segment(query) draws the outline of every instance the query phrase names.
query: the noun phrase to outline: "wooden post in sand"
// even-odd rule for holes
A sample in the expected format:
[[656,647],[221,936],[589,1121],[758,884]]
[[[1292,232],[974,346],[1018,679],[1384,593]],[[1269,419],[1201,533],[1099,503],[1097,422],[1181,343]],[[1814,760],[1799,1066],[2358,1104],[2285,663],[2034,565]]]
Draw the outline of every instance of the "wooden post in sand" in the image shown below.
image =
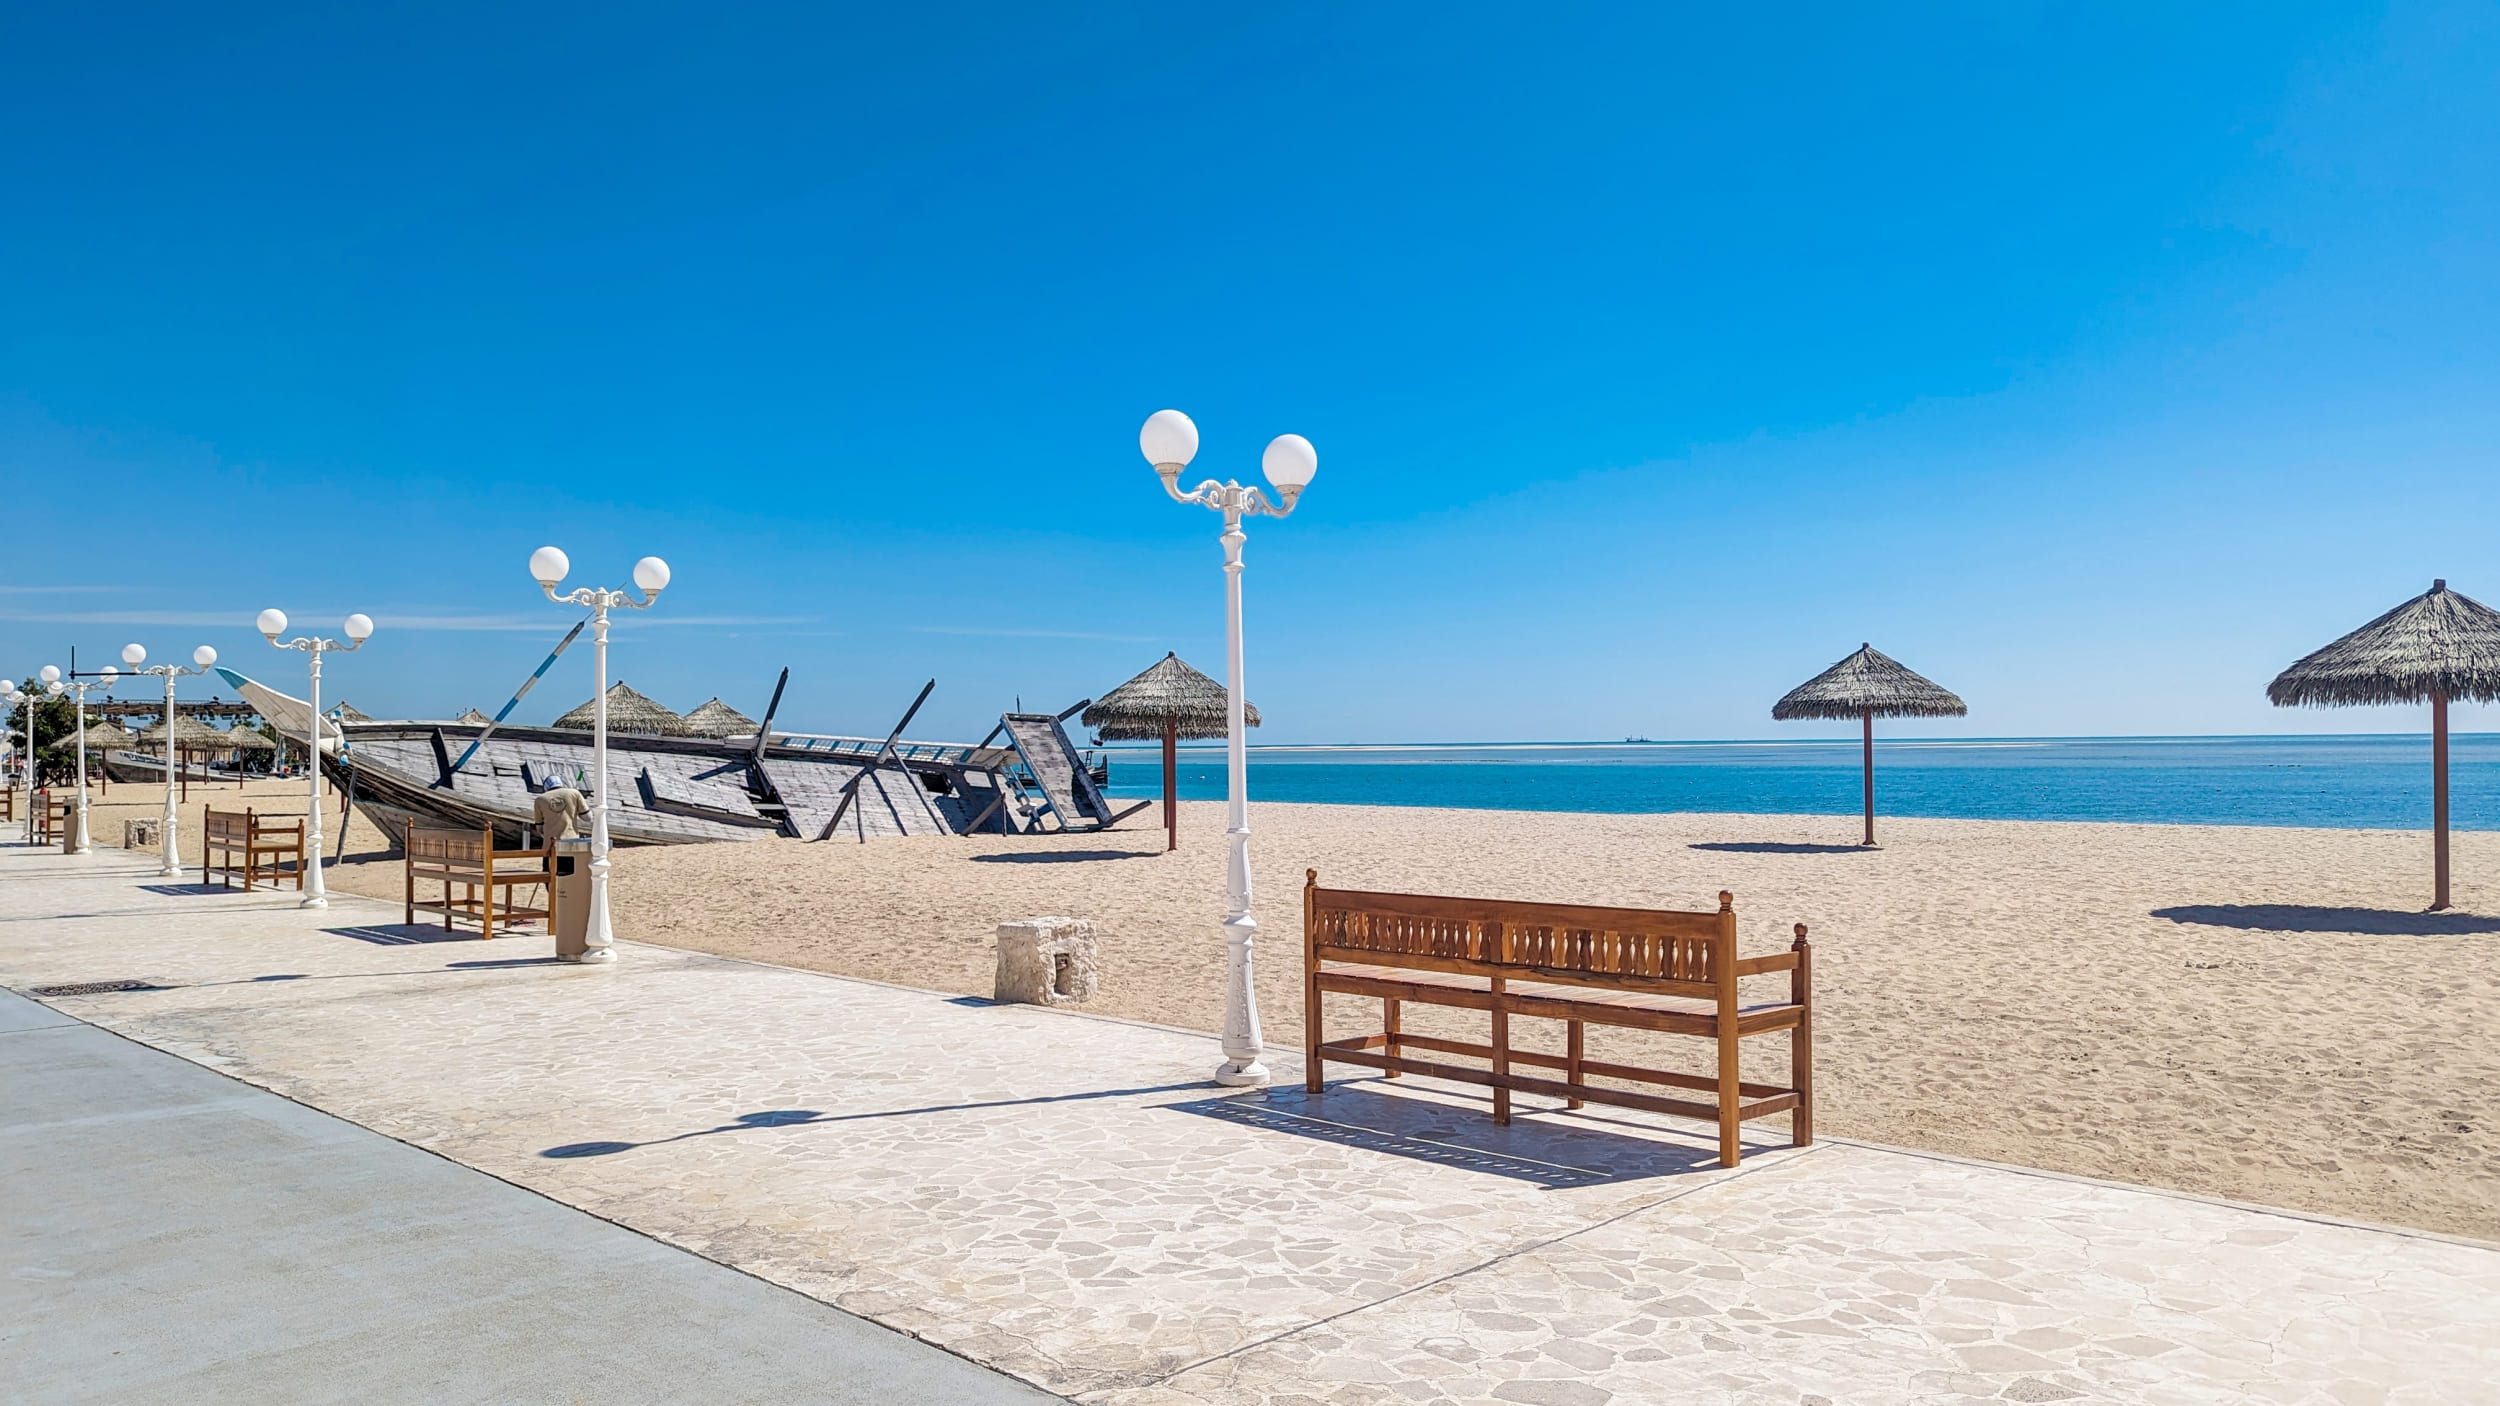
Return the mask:
[[2450,875],[2448,755],[2448,698],[2444,691],[2434,691],[2431,697],[2433,735],[2432,740],[2434,775],[2433,795],[2435,895],[2432,911],[2447,910],[2451,904]]
[[1873,731],[1873,710],[1862,710],[1864,835],[1862,844],[1869,847],[1876,846],[1874,826],[1875,820],[1875,787],[1872,751]]
[[1167,828],[1167,853],[1177,850],[1176,772],[1177,719],[1166,718],[1163,737],[1164,787],[1163,806]]

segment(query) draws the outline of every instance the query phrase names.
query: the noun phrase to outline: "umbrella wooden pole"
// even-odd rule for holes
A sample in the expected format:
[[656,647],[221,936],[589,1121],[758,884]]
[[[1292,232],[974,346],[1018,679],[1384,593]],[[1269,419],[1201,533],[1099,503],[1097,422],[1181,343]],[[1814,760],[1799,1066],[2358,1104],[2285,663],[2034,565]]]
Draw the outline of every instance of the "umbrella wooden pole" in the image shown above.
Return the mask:
[[1163,738],[1163,761],[1164,781],[1163,806],[1167,829],[1167,853],[1177,850],[1177,797],[1176,772],[1177,718],[1166,718]]
[[2433,735],[2432,740],[2434,776],[2433,800],[2435,889],[2433,912],[2451,907],[2449,833],[2448,747],[2448,700],[2444,692],[2435,692],[2431,698]]
[[1875,785],[1872,749],[1873,735],[1873,710],[1862,710],[1864,835],[1862,843],[1870,847],[1875,845]]

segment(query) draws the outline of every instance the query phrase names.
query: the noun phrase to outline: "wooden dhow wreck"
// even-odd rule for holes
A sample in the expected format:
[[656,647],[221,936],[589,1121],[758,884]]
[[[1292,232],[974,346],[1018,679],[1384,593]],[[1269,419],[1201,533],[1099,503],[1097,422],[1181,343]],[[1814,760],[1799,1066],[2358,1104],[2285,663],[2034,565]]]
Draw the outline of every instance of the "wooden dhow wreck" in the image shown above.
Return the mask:
[[[918,702],[891,735],[882,739],[779,731],[767,721],[741,736],[658,735],[622,731],[612,714],[607,759],[611,836],[618,844],[679,844],[789,837],[809,840],[1101,829],[1121,818],[1102,796],[1102,769],[1080,755],[1062,723],[1085,704],[1058,715],[1012,713],[980,744],[917,742],[901,737]],[[517,845],[532,822],[534,796],[553,782],[592,792],[592,738],[578,728],[499,725],[494,722],[324,719],[321,766],[348,803],[395,837],[411,823],[493,830]],[[302,737],[312,726],[308,704],[222,667],[218,670],[281,732]]]

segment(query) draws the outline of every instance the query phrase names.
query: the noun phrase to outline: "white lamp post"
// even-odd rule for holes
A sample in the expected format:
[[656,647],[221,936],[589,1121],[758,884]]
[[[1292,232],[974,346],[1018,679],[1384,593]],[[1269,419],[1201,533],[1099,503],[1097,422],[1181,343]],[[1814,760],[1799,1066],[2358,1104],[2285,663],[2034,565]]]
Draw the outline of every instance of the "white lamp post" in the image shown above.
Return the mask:
[[89,799],[87,786],[84,707],[90,689],[110,690],[118,679],[119,671],[115,666],[108,665],[86,678],[73,676],[64,680],[56,666],[46,666],[42,672],[46,685],[54,692],[66,691],[74,694],[76,701],[75,727],[76,795],[70,854],[87,856],[92,851],[89,823]]
[[307,834],[307,870],[300,908],[326,909],[327,903],[323,871],[323,847],[319,757],[321,734],[320,689],[323,655],[328,652],[354,652],[373,634],[374,622],[362,613],[349,614],[342,624],[347,643],[308,635],[283,642],[278,638],[288,627],[287,615],[274,608],[259,613],[255,626],[276,648],[306,651],[310,661],[310,714],[307,739],[309,771]]
[[615,961],[608,892],[610,864],[609,781],[607,766],[607,646],[610,610],[617,607],[648,609],[670,582],[671,572],[664,560],[650,555],[635,562],[631,576],[641,599],[622,589],[583,587],[559,595],[558,586],[569,573],[569,557],[555,546],[543,546],[530,555],[529,570],[550,601],[591,608],[595,658],[594,743],[591,853],[591,900],[584,942],[586,950],[574,960],[585,963],[603,963]]
[[166,778],[161,816],[160,877],[178,877],[181,872],[178,838],[179,818],[176,796],[178,757],[176,730],[175,688],[178,678],[187,675],[204,675],[216,662],[217,652],[205,644],[193,650],[194,668],[186,669],[174,663],[143,667],[147,656],[144,647],[134,642],[125,646],[120,655],[136,674],[162,676],[165,690]]
[[1242,554],[1245,516],[1287,517],[1316,472],[1316,451],[1302,436],[1287,433],[1270,442],[1262,457],[1262,469],[1281,500],[1272,502],[1256,487],[1209,479],[1185,494],[1178,486],[1179,476],[1198,450],[1198,433],[1192,421],[1180,411],[1165,409],[1149,417],[1140,431],[1139,445],[1172,499],[1222,512],[1227,625],[1228,908],[1223,927],[1228,946],[1228,982],[1222,1048],[1225,1057],[1214,1075],[1216,1083],[1232,1086],[1264,1086],[1269,1080],[1253,985],[1253,943],[1257,927],[1251,912],[1252,896],[1247,805],[1243,669]]

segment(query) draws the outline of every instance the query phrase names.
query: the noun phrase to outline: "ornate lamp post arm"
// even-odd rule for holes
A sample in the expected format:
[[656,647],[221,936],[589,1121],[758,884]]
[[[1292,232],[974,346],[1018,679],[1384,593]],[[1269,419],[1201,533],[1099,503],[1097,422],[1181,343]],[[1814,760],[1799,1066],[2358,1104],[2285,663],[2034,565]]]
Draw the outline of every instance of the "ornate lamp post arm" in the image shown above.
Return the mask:
[[181,872],[177,794],[178,747],[175,691],[179,677],[205,675],[218,659],[215,649],[203,644],[193,651],[194,667],[188,668],[172,663],[142,667],[147,656],[144,648],[135,642],[124,646],[122,657],[135,673],[163,678],[166,767],[163,801],[160,817],[160,877],[177,877]]
[[307,854],[303,896],[298,907],[326,910],[327,900],[323,864],[323,844],[319,762],[321,734],[320,688],[323,655],[332,652],[355,652],[369,638],[375,628],[372,619],[360,613],[349,615],[343,623],[344,642],[316,636],[303,636],[283,641],[278,638],[287,628],[287,616],[275,609],[261,611],[255,626],[276,648],[303,651],[309,658],[309,717],[307,733],[308,776]]
[[1316,453],[1302,436],[1287,434],[1271,442],[1263,456],[1263,469],[1279,495],[1272,501],[1258,487],[1208,479],[1186,494],[1178,486],[1179,475],[1198,449],[1195,425],[1178,411],[1163,410],[1148,419],[1140,434],[1140,447],[1173,500],[1222,512],[1227,634],[1227,764],[1228,816],[1227,913],[1222,924],[1227,946],[1227,988],[1222,1061],[1213,1077],[1218,1084],[1260,1087],[1270,1082],[1255,996],[1253,954],[1257,925],[1251,911],[1253,895],[1247,802],[1242,576],[1245,516],[1288,517],[1316,470]]
[[591,898],[584,939],[585,951],[575,960],[585,963],[606,963],[615,961],[614,938],[609,899],[610,853],[610,781],[607,764],[607,648],[611,610],[619,608],[649,609],[672,578],[667,564],[658,557],[645,557],[635,564],[632,575],[640,597],[623,589],[580,587],[564,593],[557,588],[569,571],[569,557],[559,549],[548,545],[533,553],[529,568],[548,599],[559,604],[586,607],[592,611],[595,669],[592,821]]

